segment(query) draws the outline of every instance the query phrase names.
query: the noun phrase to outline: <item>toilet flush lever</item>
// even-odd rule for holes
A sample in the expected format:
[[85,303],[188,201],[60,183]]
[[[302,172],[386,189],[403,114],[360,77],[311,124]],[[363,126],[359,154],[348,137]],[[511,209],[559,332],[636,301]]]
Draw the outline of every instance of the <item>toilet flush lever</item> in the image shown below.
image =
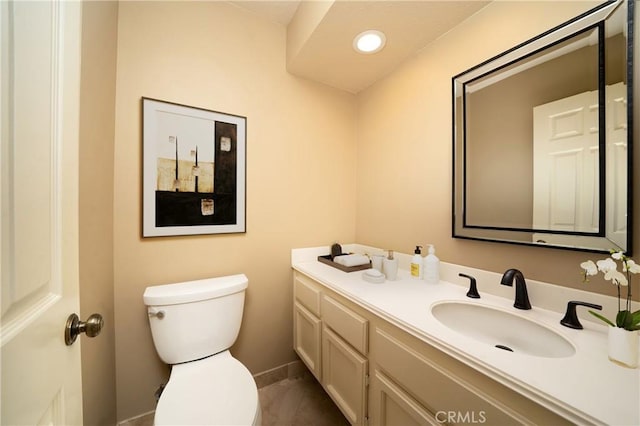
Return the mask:
[[159,311],[153,311],[155,312],[150,311],[148,312],[148,316],[151,318],[155,317],[161,320],[165,317],[165,312],[161,310]]

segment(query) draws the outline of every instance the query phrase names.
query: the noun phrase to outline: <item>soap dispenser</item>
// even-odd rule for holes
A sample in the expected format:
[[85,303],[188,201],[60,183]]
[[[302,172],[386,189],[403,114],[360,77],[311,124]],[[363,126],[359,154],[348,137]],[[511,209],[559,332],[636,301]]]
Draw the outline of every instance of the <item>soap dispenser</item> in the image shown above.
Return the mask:
[[423,259],[421,255],[421,250],[422,246],[416,246],[414,251],[414,255],[411,262],[410,266],[411,278],[422,279],[423,277]]
[[434,246],[430,243],[428,251],[428,255],[424,259],[424,278],[427,283],[432,284],[437,284],[439,281],[439,265],[440,261],[435,255],[435,250]]
[[391,281],[396,280],[398,267],[398,259],[394,258],[392,250],[388,250],[388,255],[383,261],[383,267],[384,273],[387,279]]

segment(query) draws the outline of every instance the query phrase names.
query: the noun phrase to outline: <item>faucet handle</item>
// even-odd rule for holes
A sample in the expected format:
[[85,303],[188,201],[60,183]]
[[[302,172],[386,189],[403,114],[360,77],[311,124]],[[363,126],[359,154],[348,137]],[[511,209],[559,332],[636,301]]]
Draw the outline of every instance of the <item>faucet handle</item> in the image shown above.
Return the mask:
[[565,315],[560,322],[564,326],[575,329],[583,329],[583,327],[579,320],[577,316],[576,309],[577,305],[584,306],[592,308],[598,310],[602,310],[602,306],[600,305],[579,301],[568,301],[567,307]]
[[464,277],[470,279],[470,286],[469,290],[466,294],[466,296],[470,298],[478,299],[481,297],[480,296],[477,290],[476,283],[476,279],[472,276],[461,273],[457,274],[461,277]]

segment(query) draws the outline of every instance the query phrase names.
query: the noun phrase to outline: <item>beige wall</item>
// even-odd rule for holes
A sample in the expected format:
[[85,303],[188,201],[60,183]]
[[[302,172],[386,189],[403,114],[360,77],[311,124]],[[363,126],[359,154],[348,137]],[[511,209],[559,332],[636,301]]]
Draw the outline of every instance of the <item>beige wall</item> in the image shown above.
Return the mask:
[[84,425],[114,425],[116,420],[115,356],[114,347],[115,334],[113,268],[113,201],[115,84],[116,72],[117,2],[86,2],[83,6],[80,130],[79,204],[80,238],[79,245],[81,318],[84,320],[95,311],[103,316],[105,324],[101,334],[93,339],[81,339]]
[[[415,245],[435,244],[440,259],[498,272],[514,267],[521,269],[526,277],[594,291],[612,294],[613,287],[594,280],[588,286],[581,283],[579,263],[599,255],[561,250],[455,239],[451,238],[451,175],[452,171],[451,78],[456,75],[594,6],[595,2],[493,2],[487,7],[427,47],[388,77],[358,96],[358,154],[356,239],[358,243],[389,248],[409,254]],[[636,231],[634,242],[636,250],[640,249],[639,237]],[[639,216],[636,209],[634,220],[638,229]],[[513,174],[507,174],[504,179],[518,178]]]
[[[153,346],[142,296],[145,286],[245,272],[249,280],[242,330],[232,353],[255,374],[296,359],[292,350],[292,308],[290,249],[355,240],[355,193],[356,103],[353,95],[293,77],[285,72],[286,29],[223,2],[123,2],[119,5],[117,74],[114,201],[114,277],[115,283],[117,414],[119,421],[155,408],[154,391],[167,377],[167,369],[157,357]],[[247,121],[247,234],[141,239],[141,100],[143,96],[245,116]]]

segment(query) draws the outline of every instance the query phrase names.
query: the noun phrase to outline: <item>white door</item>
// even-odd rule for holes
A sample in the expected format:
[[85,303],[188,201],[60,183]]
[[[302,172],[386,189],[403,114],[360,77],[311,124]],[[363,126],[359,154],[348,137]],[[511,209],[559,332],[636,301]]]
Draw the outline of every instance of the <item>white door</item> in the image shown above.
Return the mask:
[[1,379],[0,423],[4,425],[82,425],[82,404],[79,342],[67,347],[64,340],[65,323],[69,314],[78,311],[78,133],[81,21],[81,2],[51,0],[40,2],[0,1],[1,83],[1,200],[1,319],[0,323]]
[[534,107],[534,201],[533,228],[538,229],[577,232],[598,232],[599,222],[599,182],[598,95],[597,91],[583,93],[546,104]]
[[627,241],[627,192],[628,188],[627,179],[627,160],[628,156],[627,145],[627,86],[621,82],[606,87],[607,106],[606,110],[607,132],[606,173],[607,190],[606,194],[607,202],[607,212],[606,237],[620,247],[626,247]]
[[[583,93],[539,106],[534,108],[534,228],[578,232],[597,232],[599,223],[599,182],[598,91]],[[606,87],[606,139],[607,143],[605,175],[606,187],[606,238],[621,247],[625,247],[627,238],[627,149],[626,86],[621,82]],[[534,241],[541,239],[548,243],[575,245],[580,237],[548,234],[534,234]],[[611,248],[609,243],[603,242],[603,249]]]

